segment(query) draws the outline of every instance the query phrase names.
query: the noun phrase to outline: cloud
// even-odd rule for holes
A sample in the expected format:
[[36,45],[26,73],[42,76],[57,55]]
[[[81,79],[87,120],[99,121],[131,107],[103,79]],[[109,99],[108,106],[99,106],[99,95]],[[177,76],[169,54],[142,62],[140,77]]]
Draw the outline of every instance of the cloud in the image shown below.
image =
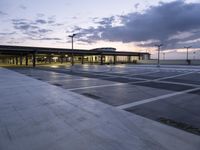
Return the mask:
[[5,16],[3,15],[7,15],[7,13],[0,11],[0,15]]
[[37,17],[40,19],[37,19],[33,22],[36,24],[48,24],[54,26],[59,26],[64,24],[58,23],[56,21],[56,17],[54,16],[49,17],[46,19],[42,19],[40,18],[44,18],[45,15],[43,14],[37,14]]
[[22,5],[20,5],[19,8],[23,10],[26,10],[28,8],[26,6]]
[[51,38],[47,37],[37,38],[29,37],[29,39],[34,40],[47,40],[48,41],[50,40],[59,41],[63,39],[59,38]]
[[[104,18],[100,21],[96,22],[98,26],[96,27],[90,27],[86,29],[81,29],[77,27],[73,32],[80,32],[79,38],[81,41],[88,42],[95,42],[99,40],[119,42],[129,43],[130,42],[135,42],[139,46],[153,46],[156,42],[160,42],[164,43],[167,48],[173,48],[182,47],[184,42],[191,41],[199,38],[200,34],[200,3],[186,3],[181,0],[165,3],[161,3],[157,6],[152,6],[145,11],[141,13],[130,13],[126,15],[118,16],[113,16],[106,18]],[[200,42],[193,42],[194,46],[199,47]],[[114,25],[114,22],[118,22],[118,25]]]
[[134,6],[135,9],[138,9],[140,5],[140,3],[136,3]]
[[42,19],[38,19],[34,22],[37,24],[46,24],[48,22],[46,20]]
[[[45,20],[45,19],[28,20],[26,19],[13,19],[11,20],[13,25],[14,29],[18,31],[18,33],[20,33],[24,35],[24,39],[32,40],[45,41],[59,41],[63,39],[55,37],[50,37],[51,33],[53,33],[53,30],[50,28],[53,26],[57,26],[57,24],[53,18],[51,17]],[[52,20],[52,23],[50,23],[48,22]],[[1,36],[1,32],[0,34]]]
[[37,24],[29,21],[30,20],[22,19],[13,19],[12,21],[14,28],[19,30],[23,32],[26,31],[35,30],[40,28],[34,24]]
[[53,32],[52,31],[51,29],[46,29],[46,27],[41,25],[45,24],[43,20],[38,20],[32,21],[24,19],[13,19],[12,21],[14,29],[19,31],[21,33],[29,37],[37,38],[46,37],[47,33]]
[[0,35],[3,36],[13,35],[17,33],[15,32],[5,32],[1,33],[0,31]]
[[37,17],[39,17],[40,18],[45,16],[45,14],[41,13],[37,13]]

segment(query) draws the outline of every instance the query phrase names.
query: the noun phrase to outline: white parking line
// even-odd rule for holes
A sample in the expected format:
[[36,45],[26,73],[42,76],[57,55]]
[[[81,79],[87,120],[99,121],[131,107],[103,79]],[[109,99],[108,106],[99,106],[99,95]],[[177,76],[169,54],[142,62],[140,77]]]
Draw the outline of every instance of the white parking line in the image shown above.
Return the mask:
[[[104,75],[108,77],[103,77],[100,79],[107,79],[117,77],[125,78],[130,79],[145,80],[150,80],[148,79],[141,78],[135,77],[128,77],[131,75],[126,75],[128,76],[124,75],[123,76],[121,75],[116,75],[108,74],[98,73],[100,74],[97,73],[87,72],[88,74],[97,75]],[[143,75],[147,74],[156,73],[160,71],[156,71],[154,72],[143,73],[133,74],[134,75]],[[77,71],[78,73],[82,73],[83,72]]]
[[146,81],[138,81],[126,83],[116,83],[112,84],[98,85],[100,86],[96,85],[98,86],[94,86],[82,87],[78,88],[66,89],[72,91],[76,90],[80,90],[89,89],[96,88],[109,87],[120,85],[127,85],[131,83],[141,83],[150,82],[148,80]]
[[[108,79],[114,77],[118,77],[130,79],[135,79],[149,81],[158,81],[168,79],[182,76],[187,75],[194,73],[195,72],[191,72],[187,73],[189,72],[181,74],[180,74],[172,76],[164,77],[156,79],[148,79],[136,77],[123,76],[117,75],[111,75],[111,77],[104,77],[101,79]],[[152,73],[147,73],[150,74]],[[159,72],[158,70],[157,72]],[[140,75],[142,75],[141,73]]]
[[[100,79],[105,80],[112,78],[121,78],[128,79],[132,79],[135,80],[133,79],[137,80],[150,81],[152,80],[142,78],[132,77],[116,76],[113,76],[109,77],[103,77]],[[117,81],[116,80],[116,82],[117,82]],[[129,83],[130,83],[130,82],[129,81]]]
[[49,83],[56,82],[72,81],[84,81],[93,80],[97,80],[99,79],[91,78],[80,78],[82,79],[78,78],[80,79],[76,79],[70,78],[72,79],[65,79],[55,80],[51,80],[45,81]]
[[[119,75],[105,74],[101,73],[97,73],[87,72],[88,74],[99,75],[104,75],[109,77],[102,77],[102,79],[104,79],[109,78],[107,79],[114,77],[121,77],[129,79],[134,79],[145,80],[149,80],[150,82],[150,79],[139,78],[137,77],[138,78],[134,77],[129,77],[130,75],[121,76]],[[187,75],[194,73],[196,72],[190,72],[192,71],[185,73],[172,76],[164,77],[156,79],[152,79],[151,81],[156,81],[168,79],[182,76]],[[161,71],[155,71],[153,72],[148,72],[144,73],[132,74],[135,75],[142,75],[156,73]],[[79,73],[81,73],[80,71]]]
[[158,79],[154,79],[154,81],[156,81],[168,79],[179,77],[187,75],[194,73],[195,72],[188,72],[186,73],[180,74],[172,76],[160,78]]
[[116,83],[114,84],[110,84],[102,85],[94,86],[84,87],[76,88],[68,89],[66,90],[72,91],[77,90],[90,89],[95,88],[108,87],[116,86],[120,85],[124,85],[124,83]]
[[199,90],[200,90],[200,87],[196,88],[195,88],[179,92],[177,92],[169,94],[158,96],[156,97],[143,100],[131,103],[122,105],[117,107],[117,108],[122,109],[126,109],[134,107],[140,105],[155,101],[156,101],[167,98],[175,96],[180,95],[187,93],[192,92]]
[[[173,76],[161,78],[152,80],[150,79],[139,78],[131,77],[123,77],[121,78],[133,79],[142,80],[140,81],[131,82],[125,83],[116,83],[112,84],[100,85],[94,86],[82,87],[69,89],[67,89],[71,91],[78,90],[89,89],[96,88],[109,87],[121,85],[127,85],[131,83],[141,83],[153,81],[159,82],[159,80],[170,78],[172,78],[185,75],[193,73],[194,72],[189,72],[191,73],[186,73]],[[121,77],[117,75],[107,75],[111,77],[100,78],[102,79],[95,78],[91,78],[75,79],[69,79],[70,80],[76,81],[77,79],[77,81],[82,80],[102,80],[111,78],[116,77]],[[182,83],[170,82],[167,83],[169,83],[176,84],[185,85],[187,84]],[[198,87],[198,85],[194,85],[190,84],[188,85],[191,86]],[[164,83],[165,82],[166,84],[167,82],[166,80],[166,82],[164,81],[160,81]],[[97,73],[90,73],[95,75]],[[68,79],[67,80],[60,80],[63,81],[68,81]],[[52,81],[47,81],[50,83],[52,83],[50,82]],[[56,82],[57,81],[53,81],[52,82]],[[160,71],[155,71],[158,72]],[[153,73],[152,71],[151,73]],[[99,75],[98,73],[97,75]],[[59,79],[58,81],[60,81]]]
[[153,71],[149,72],[141,73],[129,75],[127,76],[138,75],[146,75],[156,73],[161,72],[159,71]]
[[160,83],[165,83],[179,85],[187,86],[196,87],[200,87],[200,85],[196,84],[185,83],[177,82],[172,81],[174,82],[168,81],[155,81],[153,82]]

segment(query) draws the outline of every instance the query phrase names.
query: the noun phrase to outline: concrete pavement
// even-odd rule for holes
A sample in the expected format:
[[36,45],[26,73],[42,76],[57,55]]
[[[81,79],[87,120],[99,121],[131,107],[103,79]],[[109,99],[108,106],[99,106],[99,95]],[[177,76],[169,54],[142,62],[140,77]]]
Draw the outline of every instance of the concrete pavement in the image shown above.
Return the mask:
[[52,85],[23,75],[6,69],[0,68],[0,149],[5,150],[42,150],[46,149],[51,150],[120,150],[176,150],[200,150],[200,137],[175,128],[163,125],[159,123],[116,108],[100,102]]

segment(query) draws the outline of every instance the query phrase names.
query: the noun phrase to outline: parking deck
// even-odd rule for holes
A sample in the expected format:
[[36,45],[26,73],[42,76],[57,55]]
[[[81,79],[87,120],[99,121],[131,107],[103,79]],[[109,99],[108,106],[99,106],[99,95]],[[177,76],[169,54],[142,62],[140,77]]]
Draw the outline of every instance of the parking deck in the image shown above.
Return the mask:
[[200,135],[200,67],[196,67],[188,66],[184,67],[176,66],[162,66],[158,69],[156,66],[119,65],[115,66],[75,66],[71,68],[60,67],[56,68],[46,67],[39,67],[35,69],[29,68],[19,68],[11,69],[26,75],[37,79],[63,88],[96,100],[116,107],[147,118],[190,132],[194,134]]

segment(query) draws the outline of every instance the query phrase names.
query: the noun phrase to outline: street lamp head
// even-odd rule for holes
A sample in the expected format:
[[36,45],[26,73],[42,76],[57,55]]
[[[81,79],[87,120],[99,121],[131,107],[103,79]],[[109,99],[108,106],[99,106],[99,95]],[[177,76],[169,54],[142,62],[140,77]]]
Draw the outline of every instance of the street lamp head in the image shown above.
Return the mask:
[[192,46],[184,46],[184,48],[192,48]]
[[78,34],[73,34],[71,35],[67,36],[71,38],[72,38],[76,36]]
[[164,46],[162,45],[164,44],[155,44],[155,46],[160,47]]

